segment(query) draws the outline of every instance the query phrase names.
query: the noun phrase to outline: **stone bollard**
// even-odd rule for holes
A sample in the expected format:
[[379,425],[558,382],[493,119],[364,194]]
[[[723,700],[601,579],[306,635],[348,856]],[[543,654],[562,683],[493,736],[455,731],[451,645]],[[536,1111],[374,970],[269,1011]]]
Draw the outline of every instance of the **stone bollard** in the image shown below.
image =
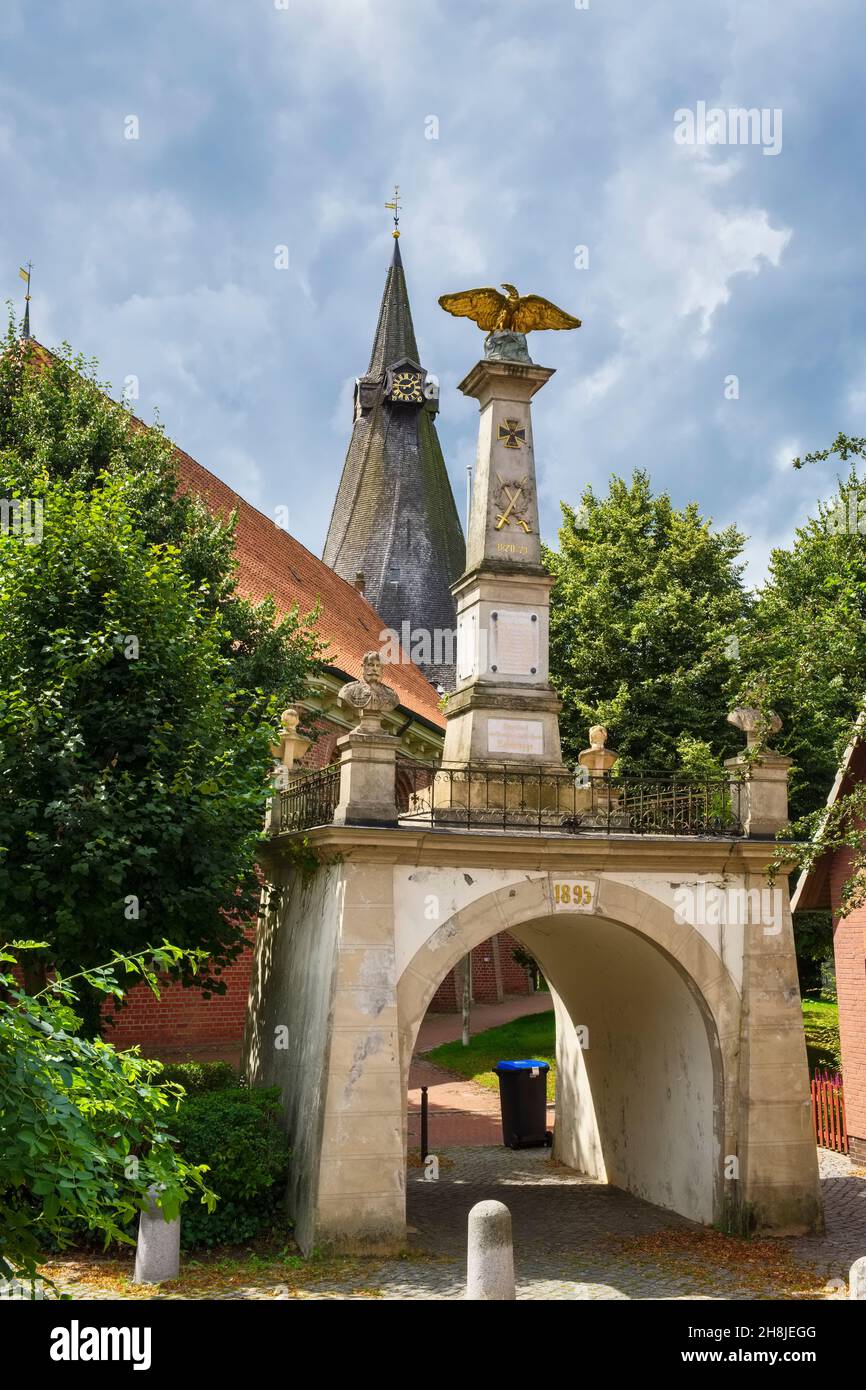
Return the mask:
[[470,1211],[468,1221],[468,1250],[466,1300],[500,1301],[516,1299],[513,1259],[511,1217],[508,1208],[501,1202],[489,1200],[476,1204]]
[[133,1282],[137,1284],[155,1284],[178,1278],[179,1272],[180,1216],[168,1222],[155,1202],[156,1188],[152,1186],[148,1189],[149,1209],[141,1212],[138,1232]]
[[851,1266],[849,1274],[849,1299],[853,1299],[866,1301],[866,1257],[860,1257]]

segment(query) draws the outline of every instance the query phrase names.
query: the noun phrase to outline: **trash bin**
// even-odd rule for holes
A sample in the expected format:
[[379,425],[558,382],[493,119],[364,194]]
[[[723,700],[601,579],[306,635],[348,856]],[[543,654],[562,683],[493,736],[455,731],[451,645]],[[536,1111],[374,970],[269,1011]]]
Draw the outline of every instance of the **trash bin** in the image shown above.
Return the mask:
[[504,1145],[513,1149],[549,1145],[553,1137],[546,1127],[546,1094],[549,1065],[545,1062],[533,1059],[500,1061],[493,1069],[499,1080],[501,1113]]

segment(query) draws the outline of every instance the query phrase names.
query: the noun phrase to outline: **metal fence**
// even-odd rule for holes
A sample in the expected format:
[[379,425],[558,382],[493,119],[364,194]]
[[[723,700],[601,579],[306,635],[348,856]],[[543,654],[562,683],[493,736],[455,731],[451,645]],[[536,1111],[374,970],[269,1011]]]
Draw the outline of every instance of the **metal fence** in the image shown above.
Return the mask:
[[[553,773],[505,764],[448,768],[399,758],[396,765],[395,797],[400,825],[424,825],[438,829],[455,828],[517,830],[549,834],[613,833],[729,837],[742,835],[739,782],[726,776],[698,779],[667,773],[618,778],[609,774]],[[300,830],[330,823],[339,798],[340,766],[335,764],[305,775],[280,794],[279,831]]]
[[331,823],[339,799],[340,779],[340,763],[333,763],[313,772],[305,774],[280,793],[279,831],[283,832],[300,830]]
[[589,775],[584,772],[559,774],[504,764],[451,768],[402,762],[402,785],[411,784],[401,822],[420,822],[435,827],[519,829],[574,834],[587,832],[729,837],[742,835],[739,784],[726,775],[698,780],[670,773],[617,778],[608,773]]

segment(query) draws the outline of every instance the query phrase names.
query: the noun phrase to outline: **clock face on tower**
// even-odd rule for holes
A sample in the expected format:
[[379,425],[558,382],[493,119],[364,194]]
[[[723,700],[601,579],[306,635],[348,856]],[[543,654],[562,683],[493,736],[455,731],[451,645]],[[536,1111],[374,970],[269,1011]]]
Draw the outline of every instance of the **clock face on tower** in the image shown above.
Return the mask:
[[409,369],[394,371],[391,377],[388,398],[391,402],[407,404],[423,404],[424,400],[423,387],[423,373]]

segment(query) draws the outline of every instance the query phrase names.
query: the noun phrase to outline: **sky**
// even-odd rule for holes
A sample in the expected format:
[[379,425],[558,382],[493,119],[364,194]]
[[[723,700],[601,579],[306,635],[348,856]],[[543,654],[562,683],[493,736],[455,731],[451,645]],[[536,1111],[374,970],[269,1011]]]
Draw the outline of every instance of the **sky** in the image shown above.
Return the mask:
[[[761,581],[772,546],[789,544],[796,527],[834,487],[830,465],[791,470],[793,455],[829,444],[839,430],[866,435],[866,274],[862,0],[576,0],[98,0],[4,0],[0,9],[0,296],[23,308],[18,266],[32,260],[32,334],[95,357],[116,395],[136,377],[135,413],[150,421],[157,409],[170,437],[269,516],[287,507],[291,532],[320,554],[349,438],[353,379],[365,370],[392,247],[387,199],[401,185],[401,243],[422,364],[441,381],[440,436],[462,516],[467,466],[474,458],[478,406],[455,388],[481,353],[482,335],[437,307],[440,293],[506,281],[549,298],[583,320],[580,331],[533,335],[532,357],[557,372],[532,406],[543,536],[555,543],[562,499],[576,504],[586,482],[604,493],[610,476],[641,468],[680,506],[693,499],[720,526],[735,522],[747,535],[748,581]],[[697,136],[702,109],[754,108],[765,115],[759,143],[735,143],[728,119],[709,118],[709,140],[687,142],[689,112]]]

